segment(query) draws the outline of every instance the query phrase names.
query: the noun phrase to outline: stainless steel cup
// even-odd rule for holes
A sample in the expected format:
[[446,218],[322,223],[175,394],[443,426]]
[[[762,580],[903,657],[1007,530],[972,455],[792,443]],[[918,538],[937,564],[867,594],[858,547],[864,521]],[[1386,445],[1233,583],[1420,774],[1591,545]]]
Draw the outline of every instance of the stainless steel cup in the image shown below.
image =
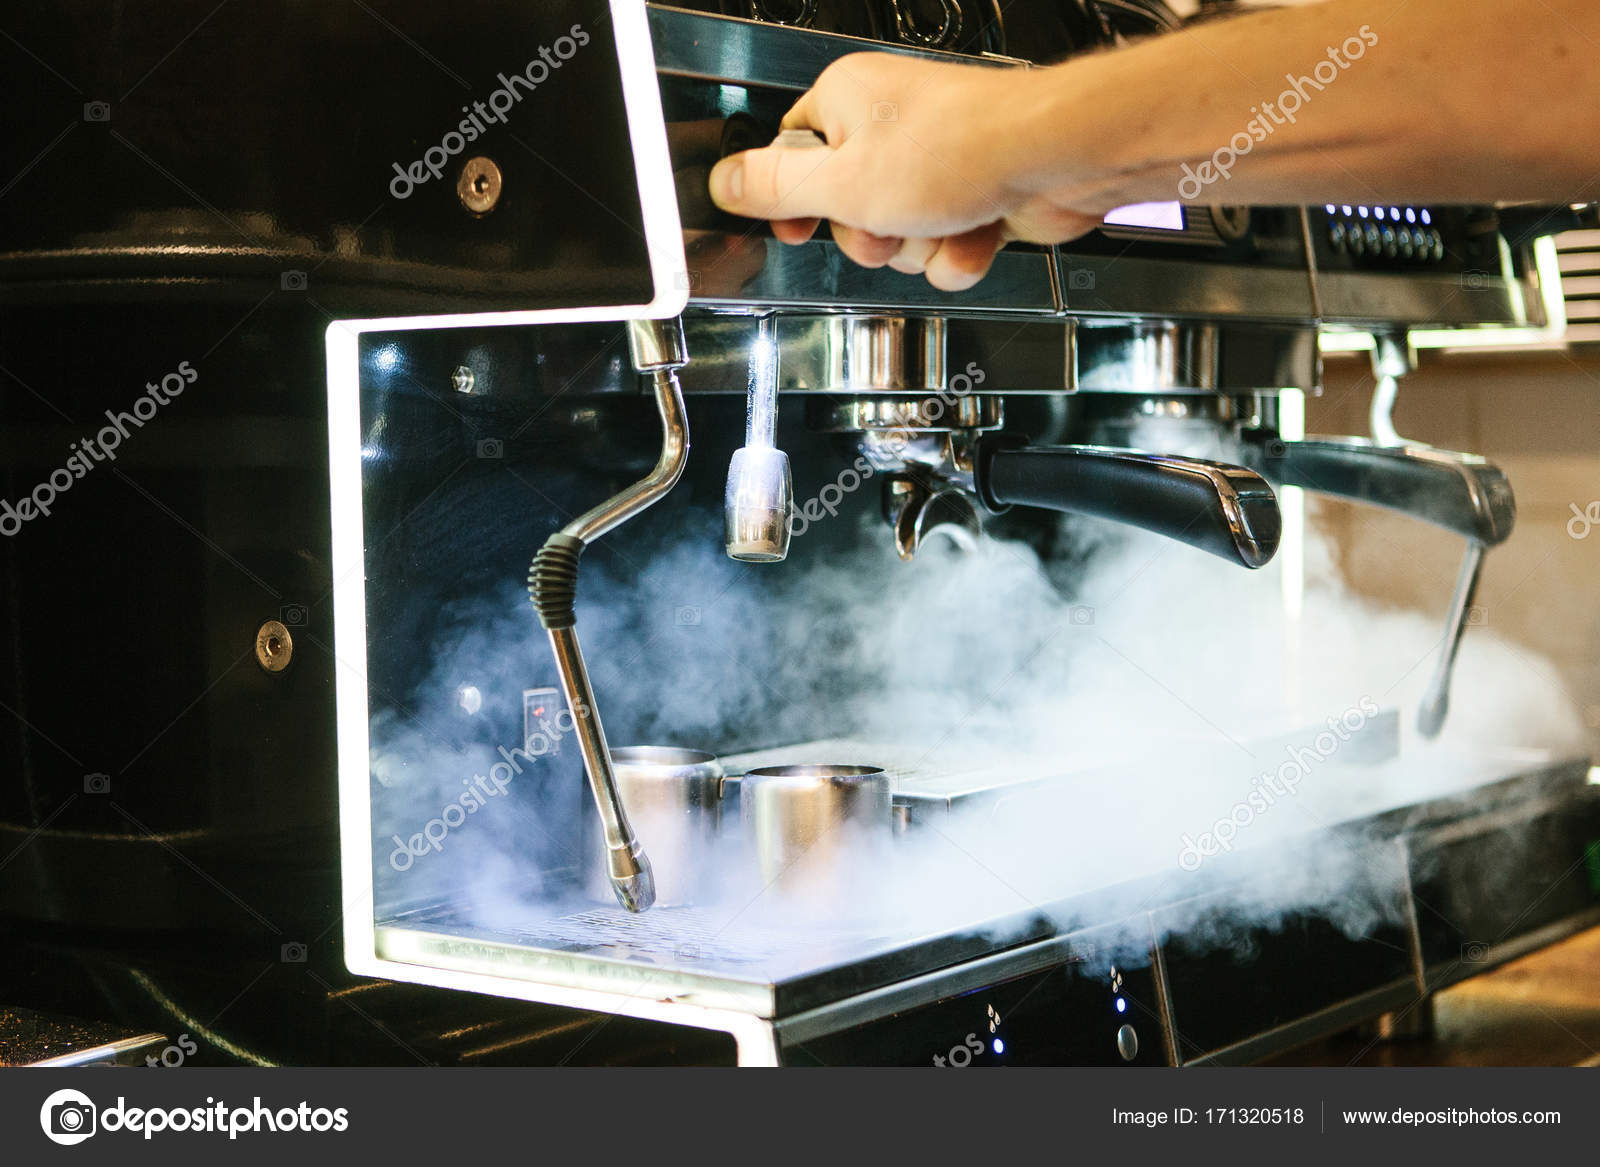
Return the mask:
[[751,769],[740,781],[741,817],[763,882],[779,893],[841,903],[871,865],[880,858],[893,836],[890,780],[881,768],[861,765],[788,765]]
[[[632,746],[611,750],[620,801],[633,829],[651,863],[655,877],[657,906],[681,906],[693,903],[706,887],[720,824],[724,770],[715,755],[697,750],[657,746]],[[615,901],[602,860],[593,859],[587,886],[592,894],[605,902]],[[588,799],[584,803],[591,822],[589,855],[596,857],[605,855],[599,824]]]

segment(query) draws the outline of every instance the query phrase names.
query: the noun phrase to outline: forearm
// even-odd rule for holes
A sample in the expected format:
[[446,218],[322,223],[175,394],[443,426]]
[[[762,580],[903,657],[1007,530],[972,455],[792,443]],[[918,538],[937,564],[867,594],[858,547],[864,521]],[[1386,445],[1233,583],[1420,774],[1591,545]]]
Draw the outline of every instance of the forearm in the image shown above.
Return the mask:
[[1007,148],[1018,151],[1007,167],[1027,193],[1065,205],[1096,206],[1169,199],[1246,204],[1397,201],[1484,202],[1525,199],[1560,203],[1600,198],[1600,161],[1585,147],[1587,130],[1600,108],[1600,70],[1593,61],[1600,42],[1600,7],[1591,0],[1544,0],[1536,14],[1500,0],[1414,0],[1397,8],[1390,0],[1332,0],[1325,4],[1241,16],[1035,73],[1023,83],[1029,95]]

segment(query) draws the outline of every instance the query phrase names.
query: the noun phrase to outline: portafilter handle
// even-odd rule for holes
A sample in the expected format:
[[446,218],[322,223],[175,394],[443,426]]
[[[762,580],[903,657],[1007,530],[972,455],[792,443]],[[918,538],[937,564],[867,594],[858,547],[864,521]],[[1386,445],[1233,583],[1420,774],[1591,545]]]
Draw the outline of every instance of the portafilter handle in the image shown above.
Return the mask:
[[981,501],[993,514],[1018,505],[1097,516],[1157,533],[1252,569],[1270,562],[1280,542],[1282,522],[1276,498],[1268,482],[1250,469],[1216,462],[1098,446],[1029,446],[1013,436],[999,435],[980,440],[974,464],[974,485]]
[[1397,511],[1491,547],[1510,537],[1515,521],[1515,498],[1508,480],[1499,469],[1479,456],[1438,449],[1418,443],[1383,445],[1358,437],[1314,437],[1299,441],[1284,441],[1265,430],[1246,435],[1252,464],[1276,485],[1297,487]]
[[1259,466],[1273,481],[1396,511],[1464,537],[1467,543],[1433,676],[1417,713],[1417,731],[1429,740],[1440,733],[1447,715],[1453,670],[1464,631],[1470,622],[1475,594],[1486,550],[1505,541],[1512,533],[1516,516],[1515,497],[1506,475],[1482,457],[1439,449],[1419,443],[1381,444],[1355,437],[1316,437],[1301,441],[1284,441],[1267,431],[1248,434]]

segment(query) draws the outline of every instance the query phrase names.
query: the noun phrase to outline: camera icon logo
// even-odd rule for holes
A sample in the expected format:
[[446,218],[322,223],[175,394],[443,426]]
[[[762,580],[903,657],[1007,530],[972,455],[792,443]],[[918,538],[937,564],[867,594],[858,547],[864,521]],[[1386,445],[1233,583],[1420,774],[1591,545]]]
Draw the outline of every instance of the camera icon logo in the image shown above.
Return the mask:
[[1082,269],[1069,270],[1068,279],[1069,290],[1080,291],[1093,291],[1096,286],[1096,273],[1092,270]]
[[486,438],[478,441],[476,447],[476,454],[479,459],[496,460],[503,458],[504,454],[503,440],[496,438]]
[[306,272],[298,270],[289,270],[281,273],[280,280],[281,290],[288,292],[302,292],[308,289],[308,276]]
[[1490,956],[1490,945],[1482,942],[1470,942],[1462,946],[1461,953],[1461,960],[1466,963],[1486,963]]
[[289,604],[281,607],[279,621],[286,627],[290,628],[303,627],[308,623],[309,614],[306,606],[299,604]]
[[702,614],[700,607],[688,606],[680,606],[675,611],[675,624],[679,626],[700,626]]
[[98,772],[85,775],[83,788],[85,794],[109,794],[111,787],[111,775],[104,773]]
[[1489,614],[1487,608],[1483,606],[1475,605],[1468,609],[1467,626],[1472,627],[1483,627],[1489,625]]
[[687,270],[674,273],[674,281],[676,290],[693,292],[701,286],[702,279],[700,271],[696,270]]
[[111,107],[109,103],[102,101],[92,101],[85,104],[83,108],[83,121],[93,123],[105,123],[111,119]]
[[898,105],[892,102],[880,101],[873,104],[871,108],[872,120],[876,122],[892,122],[898,120]]
[[1477,271],[1466,271],[1460,277],[1460,285],[1467,290],[1486,290],[1490,285],[1490,277],[1487,272]]
[[301,942],[290,942],[282,945],[280,951],[280,960],[284,963],[306,963],[308,953],[307,946]]
[[1074,605],[1069,612],[1069,619],[1071,624],[1077,626],[1092,626],[1095,622],[1095,608],[1085,605]]
[[63,1089],[50,1093],[40,1109],[40,1125],[47,1138],[60,1145],[77,1145],[97,1132],[97,1107],[85,1094],[73,1089]]

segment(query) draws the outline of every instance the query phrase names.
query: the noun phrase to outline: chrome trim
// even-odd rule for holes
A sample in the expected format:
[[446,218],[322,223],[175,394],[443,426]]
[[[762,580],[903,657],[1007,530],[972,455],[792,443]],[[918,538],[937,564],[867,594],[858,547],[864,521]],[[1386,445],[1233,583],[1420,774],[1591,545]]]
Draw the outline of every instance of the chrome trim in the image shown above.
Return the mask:
[[691,306],[721,310],[761,311],[775,308],[877,310],[888,312],[938,311],[941,315],[1005,313],[1022,316],[1056,316],[1060,310],[1053,259],[1047,251],[1010,247],[998,254],[988,275],[972,289],[959,293],[939,291],[922,276],[897,272],[889,268],[865,269],[847,258],[830,239],[814,239],[800,245],[786,245],[769,236],[691,229],[684,234]]
[[802,91],[810,88],[828,65],[849,54],[866,51],[891,53],[934,61],[1006,67],[1029,67],[1026,61],[992,54],[972,55],[932,48],[897,44],[802,28],[650,4],[647,11],[659,72],[732,84],[743,84]]

